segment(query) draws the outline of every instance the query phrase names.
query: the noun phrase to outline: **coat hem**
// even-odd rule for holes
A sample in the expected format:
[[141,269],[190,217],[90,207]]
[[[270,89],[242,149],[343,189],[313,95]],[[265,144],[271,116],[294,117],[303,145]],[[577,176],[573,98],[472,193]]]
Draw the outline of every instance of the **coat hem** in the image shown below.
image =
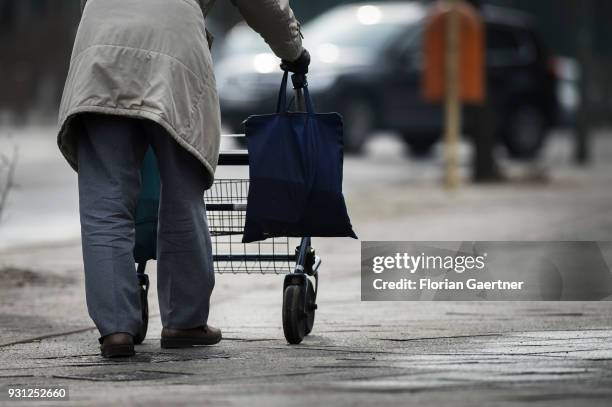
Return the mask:
[[70,140],[66,135],[69,131],[70,123],[77,115],[84,113],[95,113],[150,120],[162,126],[177,143],[197,158],[203,165],[208,174],[207,189],[213,184],[215,169],[205,157],[194,147],[178,135],[173,127],[164,119],[159,114],[142,110],[137,110],[98,106],[81,106],[71,110],[64,118],[61,122],[61,126],[57,138],[58,147],[70,166],[78,173],[78,163],[75,157],[69,154],[66,142]]

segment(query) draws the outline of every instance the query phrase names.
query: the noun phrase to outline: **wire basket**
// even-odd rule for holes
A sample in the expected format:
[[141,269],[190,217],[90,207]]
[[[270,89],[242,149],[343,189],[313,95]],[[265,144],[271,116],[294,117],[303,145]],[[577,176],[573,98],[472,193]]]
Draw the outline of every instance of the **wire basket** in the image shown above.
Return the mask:
[[215,273],[237,273],[284,274],[292,271],[295,266],[295,247],[299,244],[299,240],[285,237],[271,238],[264,241],[252,243],[242,243],[242,238],[245,220],[249,183],[249,179],[217,179],[211,188],[205,192],[204,197],[212,242]]

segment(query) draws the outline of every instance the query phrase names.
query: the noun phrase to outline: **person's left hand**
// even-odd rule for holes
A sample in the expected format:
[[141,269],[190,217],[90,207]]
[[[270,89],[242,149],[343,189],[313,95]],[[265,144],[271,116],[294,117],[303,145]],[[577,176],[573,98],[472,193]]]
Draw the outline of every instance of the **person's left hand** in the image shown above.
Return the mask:
[[282,60],[282,62],[280,66],[282,70],[291,72],[297,74],[303,75],[307,74],[311,59],[308,51],[305,48],[300,55],[295,61],[291,62],[286,60]]

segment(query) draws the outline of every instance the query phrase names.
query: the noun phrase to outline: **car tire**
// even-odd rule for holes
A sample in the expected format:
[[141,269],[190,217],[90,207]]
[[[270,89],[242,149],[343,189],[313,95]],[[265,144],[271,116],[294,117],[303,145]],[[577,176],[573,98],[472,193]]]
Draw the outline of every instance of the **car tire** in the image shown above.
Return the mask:
[[363,98],[354,98],[348,97],[345,105],[341,112],[343,117],[344,129],[344,152],[350,154],[357,154],[362,153],[366,141],[374,129],[375,115],[374,110],[369,102]]
[[439,140],[441,135],[433,134],[420,134],[416,135],[412,133],[408,134],[405,134],[401,137],[409,149],[409,152],[413,157],[422,158],[430,156],[434,147]]
[[532,105],[522,105],[515,109],[510,115],[508,120],[502,130],[502,140],[510,156],[517,159],[531,159],[537,157],[543,145],[546,136],[547,124],[545,116],[538,108]]

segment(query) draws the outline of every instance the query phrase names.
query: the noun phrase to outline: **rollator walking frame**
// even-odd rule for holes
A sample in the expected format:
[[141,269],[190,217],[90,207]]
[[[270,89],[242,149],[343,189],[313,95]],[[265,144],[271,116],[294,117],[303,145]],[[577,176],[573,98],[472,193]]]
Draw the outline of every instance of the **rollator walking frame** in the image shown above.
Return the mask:
[[[243,244],[242,239],[246,214],[249,183],[248,178],[218,178],[204,195],[212,242],[215,273],[276,274],[284,273],[282,318],[284,334],[289,343],[298,344],[311,332],[314,322],[318,289],[318,271],[321,261],[312,247],[310,237],[294,238],[272,238],[259,242]],[[147,295],[149,287],[149,279],[145,273],[146,259],[155,257],[151,252],[138,262],[137,273],[139,281],[142,310],[142,324],[138,333],[135,337],[135,343],[142,343],[146,337],[149,315]],[[218,166],[249,166],[249,157],[246,149],[220,152]],[[306,84],[305,75],[292,75],[297,111],[305,111],[303,88]],[[156,224],[157,218],[144,220]],[[155,166],[150,172],[157,173]],[[156,233],[151,232],[154,239]]]
[[[273,238],[258,242],[245,244],[241,242],[247,206],[249,180],[237,178],[219,178],[204,195],[213,247],[213,257],[216,273],[278,274],[286,273],[283,286],[283,300],[282,317],[284,334],[288,342],[292,344],[300,343],[304,337],[311,332],[314,322],[318,289],[318,271],[321,261],[311,244],[311,237],[293,238]],[[221,151],[218,166],[249,166],[249,158],[247,150]],[[304,111],[305,107],[302,88],[305,84],[305,76],[292,75],[297,111]]]

